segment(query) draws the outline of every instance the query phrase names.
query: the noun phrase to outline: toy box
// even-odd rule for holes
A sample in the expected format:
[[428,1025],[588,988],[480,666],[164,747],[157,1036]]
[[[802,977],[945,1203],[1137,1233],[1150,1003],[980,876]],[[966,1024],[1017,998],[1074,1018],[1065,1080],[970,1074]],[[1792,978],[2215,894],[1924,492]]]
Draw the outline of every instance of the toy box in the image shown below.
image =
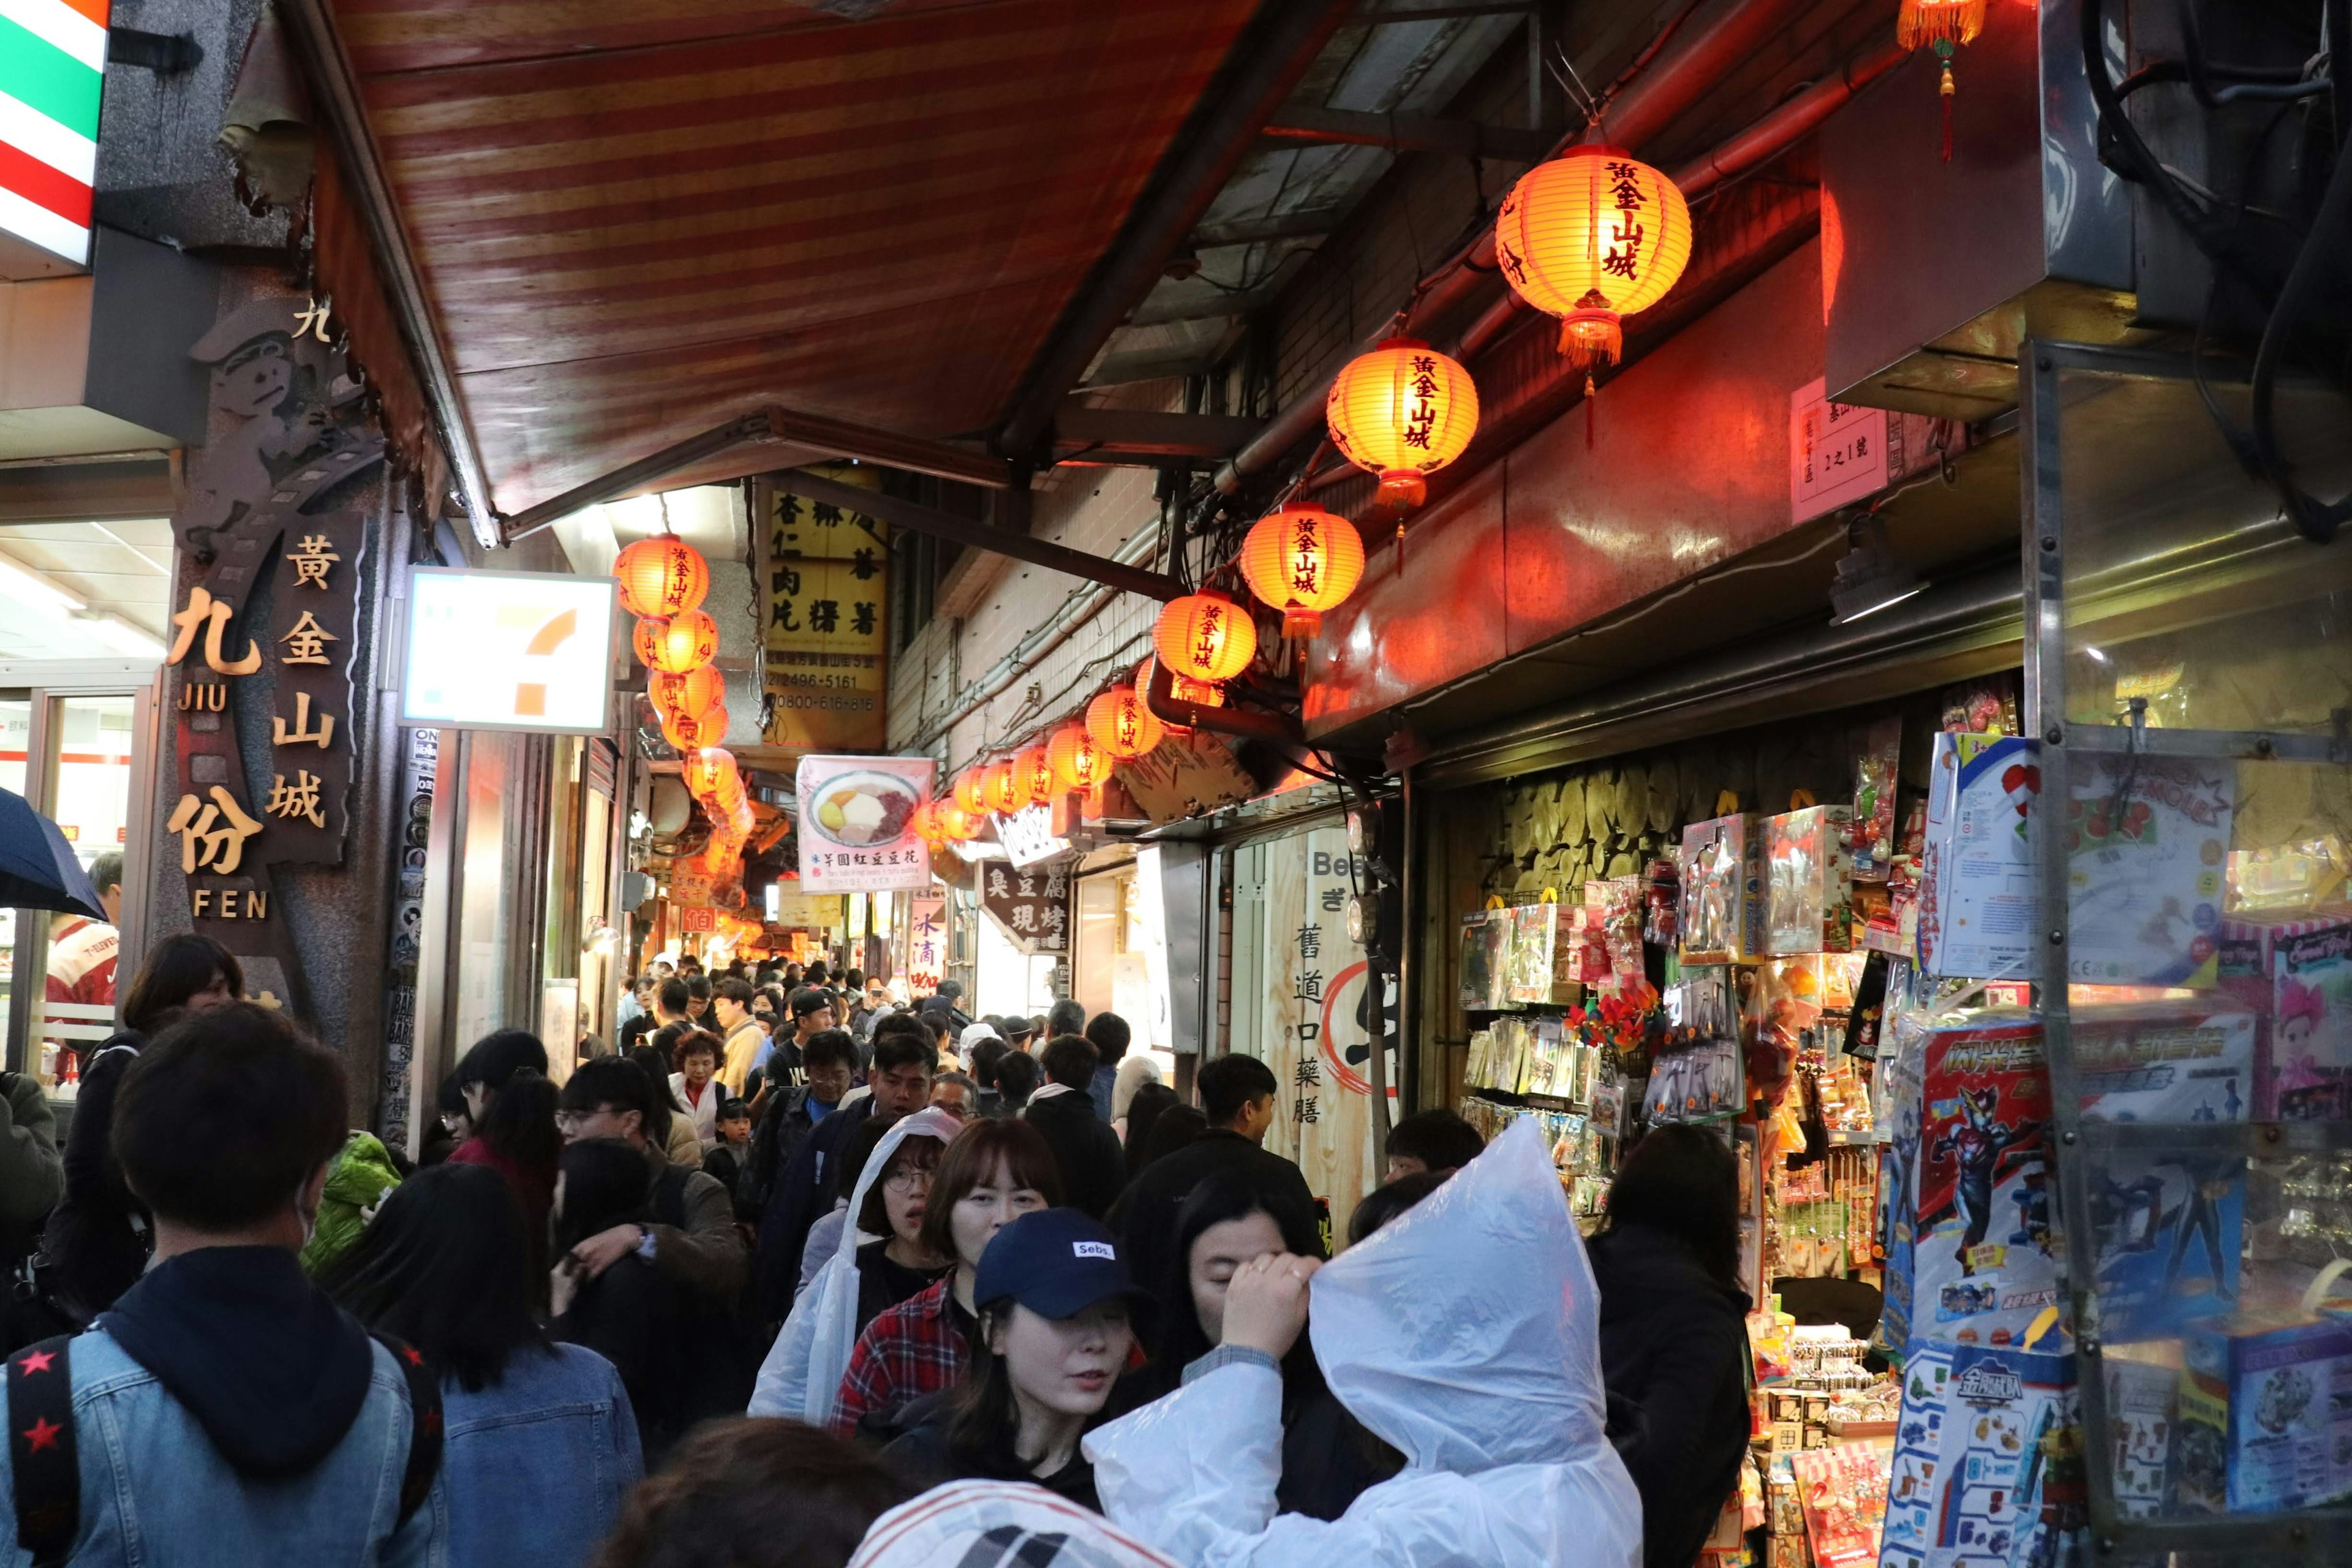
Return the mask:
[[2102,1359],[2111,1427],[2114,1435],[2111,1482],[2119,1513],[2127,1518],[2154,1517],[2168,1510],[2170,1504],[2170,1465],[2177,1427],[2179,1359],[2168,1343],[2147,1345],[2109,1345]]
[[2077,1394],[2073,1356],[1965,1344],[1954,1352],[1945,1391],[1947,1409],[1940,1434],[1936,1551],[1929,1561],[1954,1565],[2041,1563],[2063,1558],[2053,1534],[2082,1524],[2087,1498],[2080,1445]]
[[2216,965],[2218,990],[2259,1015],[2255,1117],[2259,1120],[2336,1120],[2352,1116],[2352,912],[2290,918],[2257,916],[2225,921],[2220,928]]
[[1854,825],[1852,808],[1842,805],[1811,807],[1767,818],[1763,822],[1765,872],[1764,952],[1772,956],[1848,952],[1853,948],[1853,866],[1850,845]]
[[1733,963],[1762,957],[1762,918],[1761,842],[1758,818],[1751,814],[1739,814],[1689,825],[1683,834],[1681,930],[1683,963],[1696,965]]
[[2183,1338],[2184,1364],[2179,1388],[2179,1499],[2191,1511],[2262,1513],[2319,1506],[2352,1495],[2352,1322],[2325,1320],[2274,1328],[2191,1332]]
[[1557,986],[1556,960],[1559,944],[1569,940],[1569,908],[1556,903],[1540,903],[1511,909],[1512,929],[1506,1000],[1517,1005],[1553,1004]]
[[2254,1103],[2258,1019],[2252,1012],[2220,997],[2212,1004],[2153,1003],[2079,1008],[2074,1016],[2070,1034],[2085,1120],[2164,1123],[2236,1122],[2248,1120]]
[[2205,987],[2215,984],[2224,879],[2235,792],[2232,764],[2143,755],[2075,757],[2064,827],[2070,872],[2069,979],[2079,983]]
[[1916,929],[1916,950],[1923,970],[1929,976],[2036,978],[2044,944],[2036,867],[2037,796],[2042,784],[2037,742],[2002,735],[1938,733],[1934,741]]
[[2119,1153],[2085,1169],[2095,1242],[2100,1321],[2104,1332],[2124,1339],[2159,1337],[2235,1310],[2239,1297],[2247,1166],[2243,1157],[2225,1153],[2184,1151],[2160,1154]]
[[1885,880],[1896,848],[1895,835],[1902,723],[1898,718],[1882,721],[1871,728],[1858,763],[1853,806],[1852,846],[1853,879],[1862,883]]
[[1506,1006],[1507,999],[1508,968],[1515,921],[1508,910],[1480,910],[1462,916],[1458,977],[1458,1004],[1467,1011],[1491,1011]]
[[2043,1308],[2057,1303],[2060,1263],[2051,1228],[2052,1199],[2045,1162],[2045,1125],[2051,1103],[2041,1027],[2034,1022],[1968,1022],[1927,1030],[1923,1060],[1922,1116],[1914,1171],[1911,1339],[2004,1345],[2016,1342]]

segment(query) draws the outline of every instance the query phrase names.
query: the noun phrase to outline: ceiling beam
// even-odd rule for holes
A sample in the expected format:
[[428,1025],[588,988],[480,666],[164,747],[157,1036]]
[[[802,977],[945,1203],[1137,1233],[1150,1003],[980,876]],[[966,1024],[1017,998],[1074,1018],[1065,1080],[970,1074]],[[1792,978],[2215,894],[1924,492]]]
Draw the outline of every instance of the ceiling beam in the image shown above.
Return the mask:
[[1296,210],[1258,217],[1204,224],[1194,229],[1190,241],[1195,251],[1227,246],[1238,246],[1295,238],[1312,238],[1329,234],[1346,217],[1349,208],[1323,207]]
[[1125,459],[1185,458],[1219,461],[1238,450],[1261,429],[1263,421],[1249,417],[1099,407],[1067,402],[1056,414],[1053,438],[1057,460],[1111,464]]
[[1287,105],[1266,124],[1264,134],[1270,139],[1298,143],[1366,145],[1404,152],[1429,152],[1535,162],[1547,156],[1557,139],[1554,132],[1416,116],[1338,110],[1305,105]]
[[996,434],[995,450],[1012,455],[1028,451],[1049,426],[1066,391],[1076,384],[1102,345],[1158,281],[1167,258],[1181,246],[1256,140],[1257,133],[1297,86],[1327,42],[1354,10],[1354,0],[1264,0],[1108,247],[1032,361]]

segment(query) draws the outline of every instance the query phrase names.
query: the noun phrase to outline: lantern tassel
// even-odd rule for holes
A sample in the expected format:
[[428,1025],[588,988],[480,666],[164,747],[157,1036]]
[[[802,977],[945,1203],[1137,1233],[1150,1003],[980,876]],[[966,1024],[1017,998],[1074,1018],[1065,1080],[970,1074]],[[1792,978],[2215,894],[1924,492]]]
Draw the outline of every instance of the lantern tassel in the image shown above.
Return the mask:
[[1588,374],[1585,380],[1584,401],[1586,411],[1586,435],[1588,450],[1593,449],[1595,443],[1597,385],[1591,374]]
[[1953,147],[1953,112],[1956,85],[1949,60],[1948,57],[1943,63],[1940,87],[1942,133],[1941,161],[1948,163],[1951,161]]
[[1394,539],[1394,558],[1395,576],[1401,581],[1403,574],[1403,548],[1405,533],[1405,525],[1401,518],[1397,524]]
[[1898,44],[1907,50],[1933,45],[1941,51],[1973,42],[1981,31],[1987,14],[1987,0],[1904,0],[1897,19]]

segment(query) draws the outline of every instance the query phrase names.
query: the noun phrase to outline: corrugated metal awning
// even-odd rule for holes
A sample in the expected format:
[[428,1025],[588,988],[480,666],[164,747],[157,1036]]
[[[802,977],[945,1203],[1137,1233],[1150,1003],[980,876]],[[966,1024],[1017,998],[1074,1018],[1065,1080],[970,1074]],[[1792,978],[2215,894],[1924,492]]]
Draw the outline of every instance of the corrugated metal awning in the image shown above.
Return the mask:
[[499,508],[509,513],[770,401],[925,437],[974,433],[998,419],[1047,333],[1089,274],[1257,6],[1250,0],[902,0],[859,22],[800,5],[655,0],[623,6],[599,0],[331,0]]

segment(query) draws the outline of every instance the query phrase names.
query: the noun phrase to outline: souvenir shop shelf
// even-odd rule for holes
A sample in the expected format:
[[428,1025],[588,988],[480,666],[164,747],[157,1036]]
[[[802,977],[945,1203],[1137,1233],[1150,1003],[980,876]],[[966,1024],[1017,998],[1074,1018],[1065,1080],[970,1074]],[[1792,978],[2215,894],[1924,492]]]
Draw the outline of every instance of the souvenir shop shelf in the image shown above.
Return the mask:
[[[2345,844],[2352,833],[2352,529],[2316,545],[2281,521],[2278,492],[2244,476],[2205,411],[2184,361],[2150,353],[2031,343],[2023,350],[2029,701],[2038,827],[2031,946],[2051,1096],[2048,1127],[2064,1242],[2063,1309],[2082,1412],[2088,1533],[2119,1562],[2171,1552],[2227,1551],[2235,1562],[2352,1559],[2352,1276],[2332,1260],[2352,1254],[2352,906]],[[2337,495],[2352,484],[2352,409],[2334,395],[2282,384],[2276,398],[2280,442],[2296,454],[2298,482]],[[2242,409],[2244,391],[2207,367],[2221,404]]]

